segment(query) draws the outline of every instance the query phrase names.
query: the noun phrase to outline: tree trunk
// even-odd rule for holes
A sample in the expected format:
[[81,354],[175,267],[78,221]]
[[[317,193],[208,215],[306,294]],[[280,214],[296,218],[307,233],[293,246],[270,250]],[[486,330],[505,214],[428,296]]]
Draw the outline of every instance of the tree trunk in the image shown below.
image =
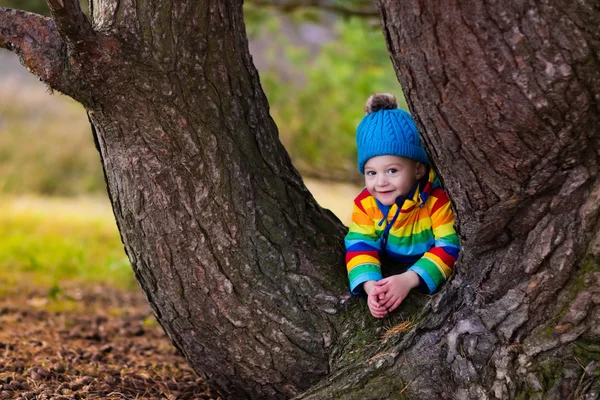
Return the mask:
[[137,278],[165,331],[195,370],[217,385],[222,393],[230,398],[290,398],[327,373],[328,351],[335,333],[336,296],[343,289],[343,271],[332,268],[343,260],[340,248],[343,229],[332,214],[319,208],[305,187],[281,145],[248,50],[240,2],[187,2],[145,2],[132,14],[123,13],[124,20],[114,19],[115,11],[101,1],[93,13],[99,29],[110,26],[139,27],[125,44],[136,49],[126,51],[119,69],[125,71],[119,93],[107,93],[101,107],[88,107],[96,129],[111,198],[125,246]]
[[479,398],[513,398],[525,393],[555,398],[581,395],[586,389],[598,394],[598,381],[593,391],[588,385],[600,374],[600,288],[600,224],[600,177],[598,173],[600,144],[600,9],[594,1],[497,2],[481,1],[380,1],[383,29],[394,66],[431,157],[444,182],[455,207],[463,250],[456,276],[434,302],[439,308],[436,314],[449,315],[447,319],[432,313],[419,328],[423,332],[415,344],[426,347],[412,364],[398,373],[419,367],[418,372],[403,376],[421,399],[446,392],[449,396]]
[[345,229],[332,214],[316,205],[281,145],[248,50],[240,1],[92,0],[93,24],[83,16],[75,0],[48,0],[53,19],[0,8],[0,46],[17,51],[23,63],[53,88],[69,95],[85,105],[93,125],[119,230],[137,278],[165,331],[195,370],[215,385],[226,398],[380,399],[385,398],[512,398],[521,395],[555,398],[598,390],[600,322],[600,179],[598,174],[600,97],[600,9],[584,1],[527,5],[520,1],[485,4],[479,1],[449,3],[380,1],[382,20],[392,59],[428,149],[454,203],[463,250],[455,278],[423,307],[427,297],[413,294],[395,315],[382,322],[369,316],[364,301],[347,296],[342,239]]

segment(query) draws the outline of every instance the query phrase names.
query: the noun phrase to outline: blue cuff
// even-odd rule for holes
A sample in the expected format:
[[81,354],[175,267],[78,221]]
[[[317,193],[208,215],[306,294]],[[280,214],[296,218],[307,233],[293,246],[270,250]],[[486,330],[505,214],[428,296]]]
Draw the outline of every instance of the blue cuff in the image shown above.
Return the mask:
[[353,279],[350,283],[350,287],[351,293],[357,295],[362,293],[362,284],[367,281],[373,280],[378,281],[382,279],[382,275],[378,273],[374,272],[369,272],[362,274]]
[[430,294],[435,292],[437,288],[436,284],[427,272],[419,266],[414,265],[407,270],[409,271],[414,271],[425,283],[426,284]]

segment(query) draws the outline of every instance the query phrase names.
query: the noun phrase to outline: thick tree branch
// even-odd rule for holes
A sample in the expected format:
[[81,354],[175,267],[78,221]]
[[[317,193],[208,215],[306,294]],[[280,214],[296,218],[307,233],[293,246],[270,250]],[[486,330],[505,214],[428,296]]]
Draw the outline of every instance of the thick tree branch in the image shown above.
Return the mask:
[[50,9],[52,17],[55,22],[60,35],[64,38],[67,43],[77,49],[81,49],[95,39],[95,34],[91,23],[81,9],[79,0],[46,0]]
[[247,3],[265,7],[270,7],[279,9],[285,12],[293,11],[299,8],[312,7],[336,13],[345,16],[374,17],[379,17],[379,14],[372,1],[366,1],[346,2],[352,4],[345,4],[343,5],[339,2],[328,0],[248,0]]
[[20,57],[21,63],[53,89],[66,93],[68,86],[65,76],[64,57],[60,56],[65,52],[64,44],[57,32],[52,19],[24,11],[5,8],[0,8],[0,48],[5,48],[16,53]]

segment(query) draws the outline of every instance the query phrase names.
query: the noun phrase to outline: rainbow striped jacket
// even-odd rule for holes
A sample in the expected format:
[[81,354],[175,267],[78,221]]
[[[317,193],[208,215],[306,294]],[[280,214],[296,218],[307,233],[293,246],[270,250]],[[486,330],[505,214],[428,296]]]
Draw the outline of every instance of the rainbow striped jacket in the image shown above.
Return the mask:
[[388,225],[397,214],[398,204],[386,206],[380,203],[365,189],[355,198],[351,225],[345,238],[347,270],[352,293],[359,294],[362,289],[362,283],[371,280],[382,280],[381,261],[382,253],[396,262],[413,264],[409,269],[419,274],[422,288],[432,294],[451,274],[460,249],[458,236],[453,228],[454,216],[450,206],[450,202],[437,177],[431,168],[426,178],[420,181],[412,197],[405,200],[396,219],[388,229]]

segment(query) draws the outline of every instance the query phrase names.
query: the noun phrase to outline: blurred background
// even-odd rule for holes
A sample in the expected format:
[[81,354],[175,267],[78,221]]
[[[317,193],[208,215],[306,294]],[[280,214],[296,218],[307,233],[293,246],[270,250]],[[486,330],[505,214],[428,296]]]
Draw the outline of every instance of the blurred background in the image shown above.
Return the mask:
[[[94,145],[86,114],[79,104],[58,93],[50,94],[47,87],[20,65],[16,55],[0,48],[0,294],[18,287],[18,282],[36,283],[48,288],[50,295],[60,293],[64,281],[101,283],[126,289],[137,287],[123,249],[106,194],[99,157]],[[332,210],[344,223],[349,224],[353,198],[361,188],[362,177],[356,167],[355,129],[363,115],[364,102],[372,92],[387,91],[395,94],[402,109],[406,105],[389,58],[377,16],[352,16],[310,8],[283,9],[246,3],[244,12],[251,51],[283,143],[310,190],[321,205]],[[0,6],[17,8],[44,14],[48,13],[45,0],[0,0]]]

